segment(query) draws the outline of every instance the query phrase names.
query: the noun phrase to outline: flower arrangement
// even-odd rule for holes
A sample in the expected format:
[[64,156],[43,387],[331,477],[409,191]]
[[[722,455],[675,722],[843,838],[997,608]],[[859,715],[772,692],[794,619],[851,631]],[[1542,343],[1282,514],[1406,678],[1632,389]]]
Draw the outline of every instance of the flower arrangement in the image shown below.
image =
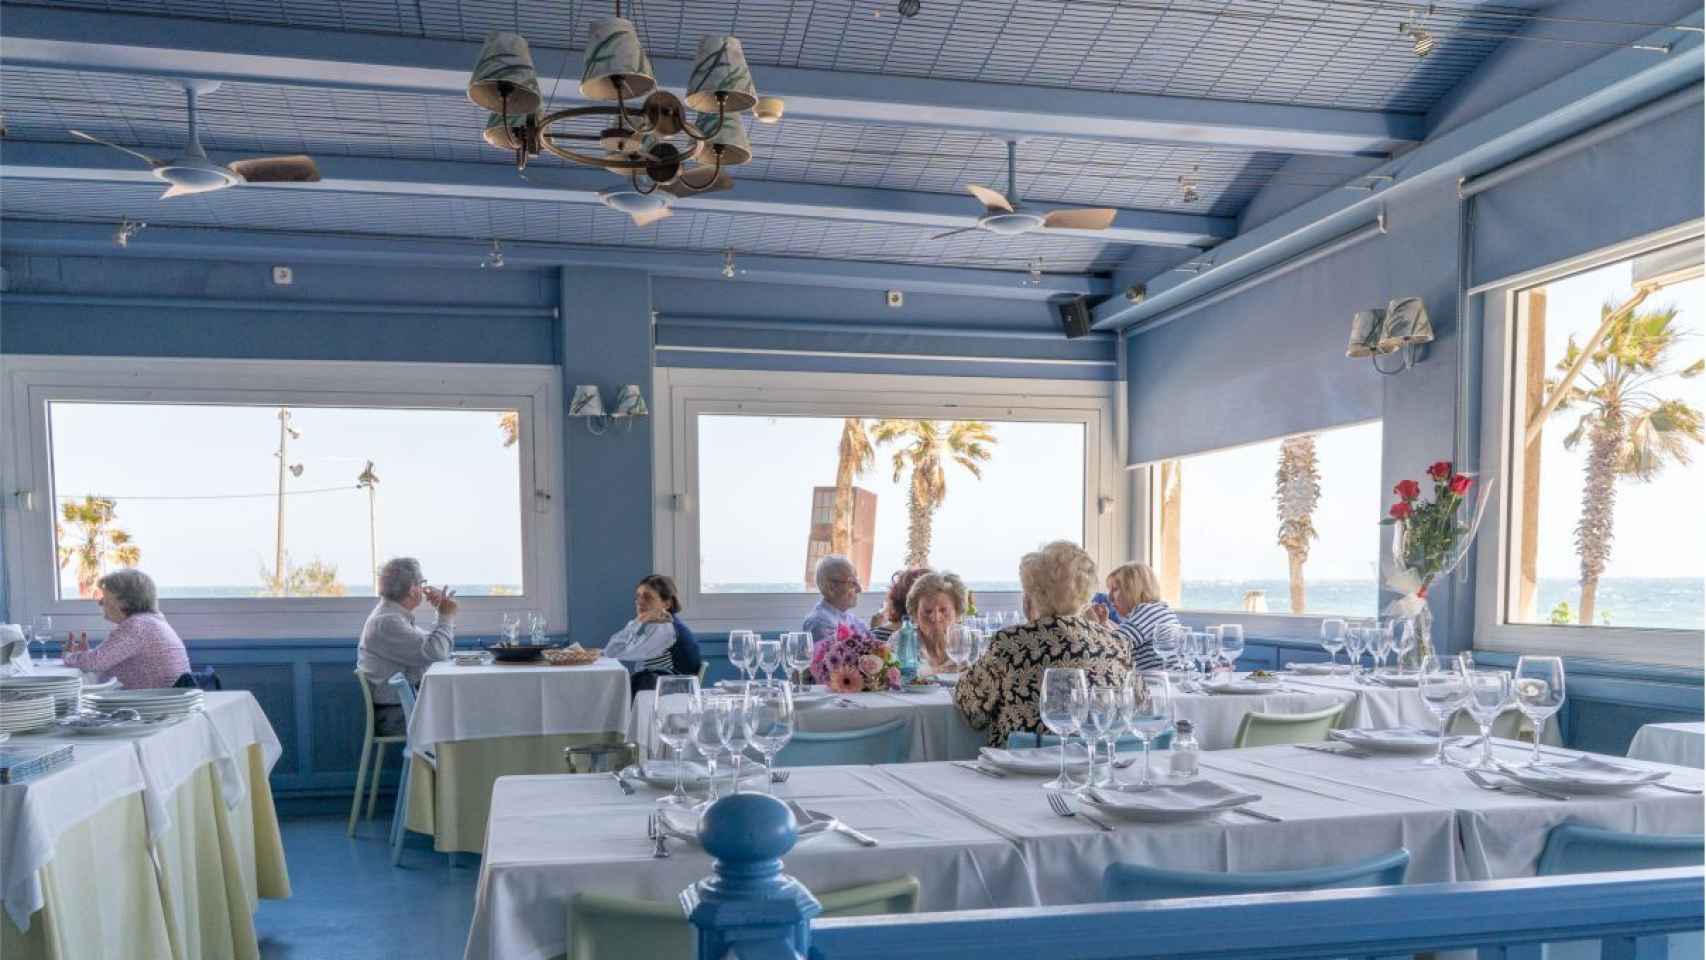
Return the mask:
[[902,679],[898,661],[890,645],[873,637],[862,624],[839,626],[834,640],[816,646],[810,668],[814,681],[826,685],[832,692],[847,693],[900,689]]
[[1456,472],[1451,461],[1437,461],[1425,470],[1433,485],[1433,500],[1422,501],[1422,485],[1415,480],[1403,479],[1393,488],[1399,499],[1390,506],[1380,525],[1395,527],[1386,586],[1402,595],[1385,609],[1387,615],[1418,620],[1417,656],[1431,655],[1430,628],[1431,620],[1426,601],[1428,589],[1438,577],[1455,569],[1466,554],[1480,523],[1488,499],[1484,487],[1479,502],[1466,516],[1462,508],[1470,504],[1470,492],[1475,483],[1474,476]]

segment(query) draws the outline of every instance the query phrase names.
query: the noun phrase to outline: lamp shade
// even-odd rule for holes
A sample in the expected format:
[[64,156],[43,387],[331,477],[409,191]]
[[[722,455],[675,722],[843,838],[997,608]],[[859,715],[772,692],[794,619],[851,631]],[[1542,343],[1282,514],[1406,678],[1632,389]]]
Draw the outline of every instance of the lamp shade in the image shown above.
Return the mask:
[[571,402],[569,416],[580,416],[601,417],[606,415],[599,389],[596,385],[585,384],[576,386]]
[[1350,358],[1359,358],[1373,356],[1377,351],[1377,347],[1386,312],[1380,309],[1358,311],[1354,314],[1352,328],[1346,354]]
[[755,106],[758,98],[740,41],[735,36],[705,36],[699,42],[685,101],[690,108],[715,115],[719,110],[719,94],[724,111],[732,113],[749,110]]
[[482,138],[491,146],[505,150],[515,150],[523,147],[526,140],[526,127],[529,117],[513,115],[506,117],[492,112],[488,116]]
[[495,32],[487,36],[469,82],[468,95],[471,101],[495,113],[513,116],[528,114],[540,109],[543,103],[536,73],[526,40],[516,33]]
[[1379,353],[1392,353],[1406,346],[1432,342],[1434,336],[1425,306],[1420,298],[1411,297],[1393,300],[1388,305],[1376,347]]
[[649,412],[639,386],[635,384],[629,384],[620,388],[617,400],[615,416],[620,417],[629,417],[646,416]]
[[710,139],[697,143],[693,156],[698,162],[709,165],[717,162],[717,147],[722,147],[721,164],[725,167],[741,165],[751,161],[752,150],[739,114],[731,112],[720,116],[716,113],[702,114],[696,118],[696,125],[702,133],[708,134]]
[[580,87],[581,94],[588,99],[608,101],[643,97],[657,87],[652,67],[632,22],[622,17],[609,17],[595,21],[590,27]]

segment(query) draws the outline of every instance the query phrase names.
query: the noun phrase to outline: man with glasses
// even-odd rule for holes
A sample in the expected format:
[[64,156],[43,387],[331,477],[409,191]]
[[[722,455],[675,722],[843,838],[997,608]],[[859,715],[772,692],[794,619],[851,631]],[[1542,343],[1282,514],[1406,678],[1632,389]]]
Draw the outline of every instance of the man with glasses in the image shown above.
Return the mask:
[[856,630],[862,627],[861,620],[851,612],[856,604],[862,589],[855,567],[846,556],[830,555],[821,559],[815,569],[815,581],[822,597],[803,622],[802,629],[812,635],[815,644],[835,639],[838,628],[844,625]]
[[[447,660],[454,644],[454,616],[458,608],[453,592],[430,587],[423,577],[418,559],[404,557],[388,560],[379,571],[379,602],[364,623],[358,647],[358,668],[369,685],[374,703],[376,733],[381,736],[403,735],[404,720],[397,692],[388,683],[389,678],[400,671],[417,688],[426,669],[434,662]],[[428,630],[416,626],[414,611],[424,601],[436,611],[436,621]]]

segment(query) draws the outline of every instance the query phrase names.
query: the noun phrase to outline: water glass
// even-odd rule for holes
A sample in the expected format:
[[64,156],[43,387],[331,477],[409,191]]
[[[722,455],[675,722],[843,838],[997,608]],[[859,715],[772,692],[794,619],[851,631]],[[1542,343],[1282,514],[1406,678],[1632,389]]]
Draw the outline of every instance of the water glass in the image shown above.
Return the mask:
[[[769,773],[775,757],[790,741],[795,731],[795,713],[792,695],[792,685],[785,681],[767,681],[750,685],[748,692],[748,738],[764,757],[765,770]],[[774,795],[775,787],[772,781],[769,791]]]
[[1418,635],[1416,621],[1412,618],[1395,622],[1393,632],[1393,648],[1396,654],[1396,666],[1401,674],[1405,672],[1403,665],[1405,660],[1416,647]]
[[814,646],[811,633],[803,631],[785,633],[783,640],[784,654],[787,666],[792,673],[803,674],[811,667],[814,651]]
[[1088,710],[1088,692],[1085,671],[1078,668],[1046,668],[1043,675],[1039,701],[1039,715],[1045,727],[1059,739],[1060,759],[1058,778],[1043,785],[1045,789],[1066,790],[1075,788],[1077,784],[1069,778],[1066,766],[1067,742],[1070,737],[1081,732]]
[[1365,627],[1358,625],[1352,625],[1347,627],[1345,639],[1345,646],[1350,663],[1350,672],[1353,680],[1361,673],[1361,659],[1367,648],[1367,632]]
[[693,744],[705,760],[708,772],[707,793],[703,806],[707,808],[718,799],[717,786],[717,763],[719,754],[724,750],[726,741],[725,731],[728,725],[733,707],[731,698],[725,695],[702,692],[700,696],[701,706],[700,721],[694,731]]
[[1517,660],[1512,683],[1517,707],[1533,724],[1533,750],[1529,766],[1539,766],[1543,762],[1539,744],[1548,719],[1562,708],[1565,697],[1565,672],[1562,658],[1555,656],[1523,656]]
[[1181,647],[1182,637],[1188,637],[1189,630],[1181,625],[1164,625],[1157,628],[1153,641],[1153,649],[1166,668],[1175,666]]
[[47,644],[52,640],[53,621],[51,616],[41,615],[34,618],[30,636],[27,643],[30,659],[35,663],[42,663],[46,660]]
[[1219,626],[1219,654],[1222,659],[1227,662],[1231,670],[1237,671],[1237,662],[1245,648],[1243,629],[1241,625],[1231,624],[1224,624]]
[[515,645],[519,635],[521,620],[519,615],[508,613],[503,613],[500,619],[500,629],[506,645]]
[[773,672],[782,665],[783,656],[781,639],[767,640],[759,637],[756,641],[756,664],[758,669],[763,671],[765,680],[770,680]]
[[1430,656],[1423,659],[1418,678],[1418,691],[1425,707],[1437,720],[1439,725],[1439,740],[1437,752],[1433,757],[1422,762],[1424,766],[1451,766],[1445,752],[1450,720],[1465,704],[1469,692],[1462,672],[1455,659]]
[[1172,728],[1174,700],[1170,682],[1166,671],[1144,671],[1135,675],[1133,686],[1133,705],[1129,727],[1142,744],[1144,755],[1143,771],[1140,785],[1147,786],[1153,782],[1150,756],[1152,741]]
[[756,654],[754,647],[754,634],[751,630],[738,629],[730,631],[728,641],[728,659],[741,673],[743,679],[750,679],[751,664]]
[[738,794],[740,790],[741,767],[745,749],[750,740],[750,688],[756,681],[748,683],[743,691],[723,697],[727,707],[727,719],[722,728],[722,746],[731,755],[732,777],[732,793]]
[[1375,659],[1375,668],[1377,672],[1381,670],[1387,657],[1394,652],[1394,623],[1388,620],[1377,624],[1373,629],[1371,634],[1374,645],[1371,649]]
[[[1111,783],[1114,759],[1114,742],[1121,728],[1118,688],[1110,686],[1095,686],[1089,690],[1088,705],[1083,723],[1083,731],[1089,750],[1089,761],[1087,783],[1092,786],[1104,786]],[[1107,740],[1109,756],[1106,772],[1099,774],[1100,741]]]
[[682,774],[688,746],[693,742],[700,724],[701,700],[697,676],[664,676],[658,678],[654,699],[653,731],[655,738],[669,747],[674,765],[674,788],[668,796],[659,800],[660,805],[691,807],[694,802],[686,793],[682,784]]
[[1339,651],[1345,648],[1346,621],[1341,618],[1324,618],[1321,623],[1321,638],[1320,643],[1324,650],[1329,653],[1330,663],[1336,667],[1336,658]]
[[955,624],[948,629],[945,646],[945,652],[953,668],[957,671],[963,669],[970,659],[971,653],[975,645],[974,628],[961,624]]
[[546,629],[547,623],[546,617],[540,612],[535,610],[528,613],[530,644],[541,646],[545,644]]
[[1492,756],[1491,727],[1500,714],[1511,705],[1513,700],[1512,677],[1509,671],[1487,670],[1466,673],[1468,697],[1465,705],[1470,715],[1480,727],[1482,739],[1482,757],[1474,764],[1473,769],[1497,772],[1497,766]]

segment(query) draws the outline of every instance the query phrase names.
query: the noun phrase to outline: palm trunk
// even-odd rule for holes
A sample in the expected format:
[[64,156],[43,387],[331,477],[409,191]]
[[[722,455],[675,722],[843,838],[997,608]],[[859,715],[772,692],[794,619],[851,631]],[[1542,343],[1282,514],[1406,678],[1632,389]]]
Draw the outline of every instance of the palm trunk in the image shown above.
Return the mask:
[[1290,599],[1291,611],[1294,615],[1303,614],[1306,609],[1306,588],[1304,576],[1304,555],[1298,551],[1288,550]]
[[907,567],[928,567],[932,536],[933,508],[919,498],[916,489],[910,489],[908,500],[909,523],[906,562]]
[[853,476],[853,463],[844,450],[839,460],[836,481],[830,553],[845,556],[851,555],[853,502],[852,490]]
[[1594,621],[1598,582],[1608,562],[1612,546],[1616,487],[1616,466],[1620,439],[1625,429],[1622,412],[1610,409],[1591,429],[1589,455],[1586,462],[1582,509],[1576,532],[1576,545],[1580,561],[1580,592],[1579,624],[1591,625]]

